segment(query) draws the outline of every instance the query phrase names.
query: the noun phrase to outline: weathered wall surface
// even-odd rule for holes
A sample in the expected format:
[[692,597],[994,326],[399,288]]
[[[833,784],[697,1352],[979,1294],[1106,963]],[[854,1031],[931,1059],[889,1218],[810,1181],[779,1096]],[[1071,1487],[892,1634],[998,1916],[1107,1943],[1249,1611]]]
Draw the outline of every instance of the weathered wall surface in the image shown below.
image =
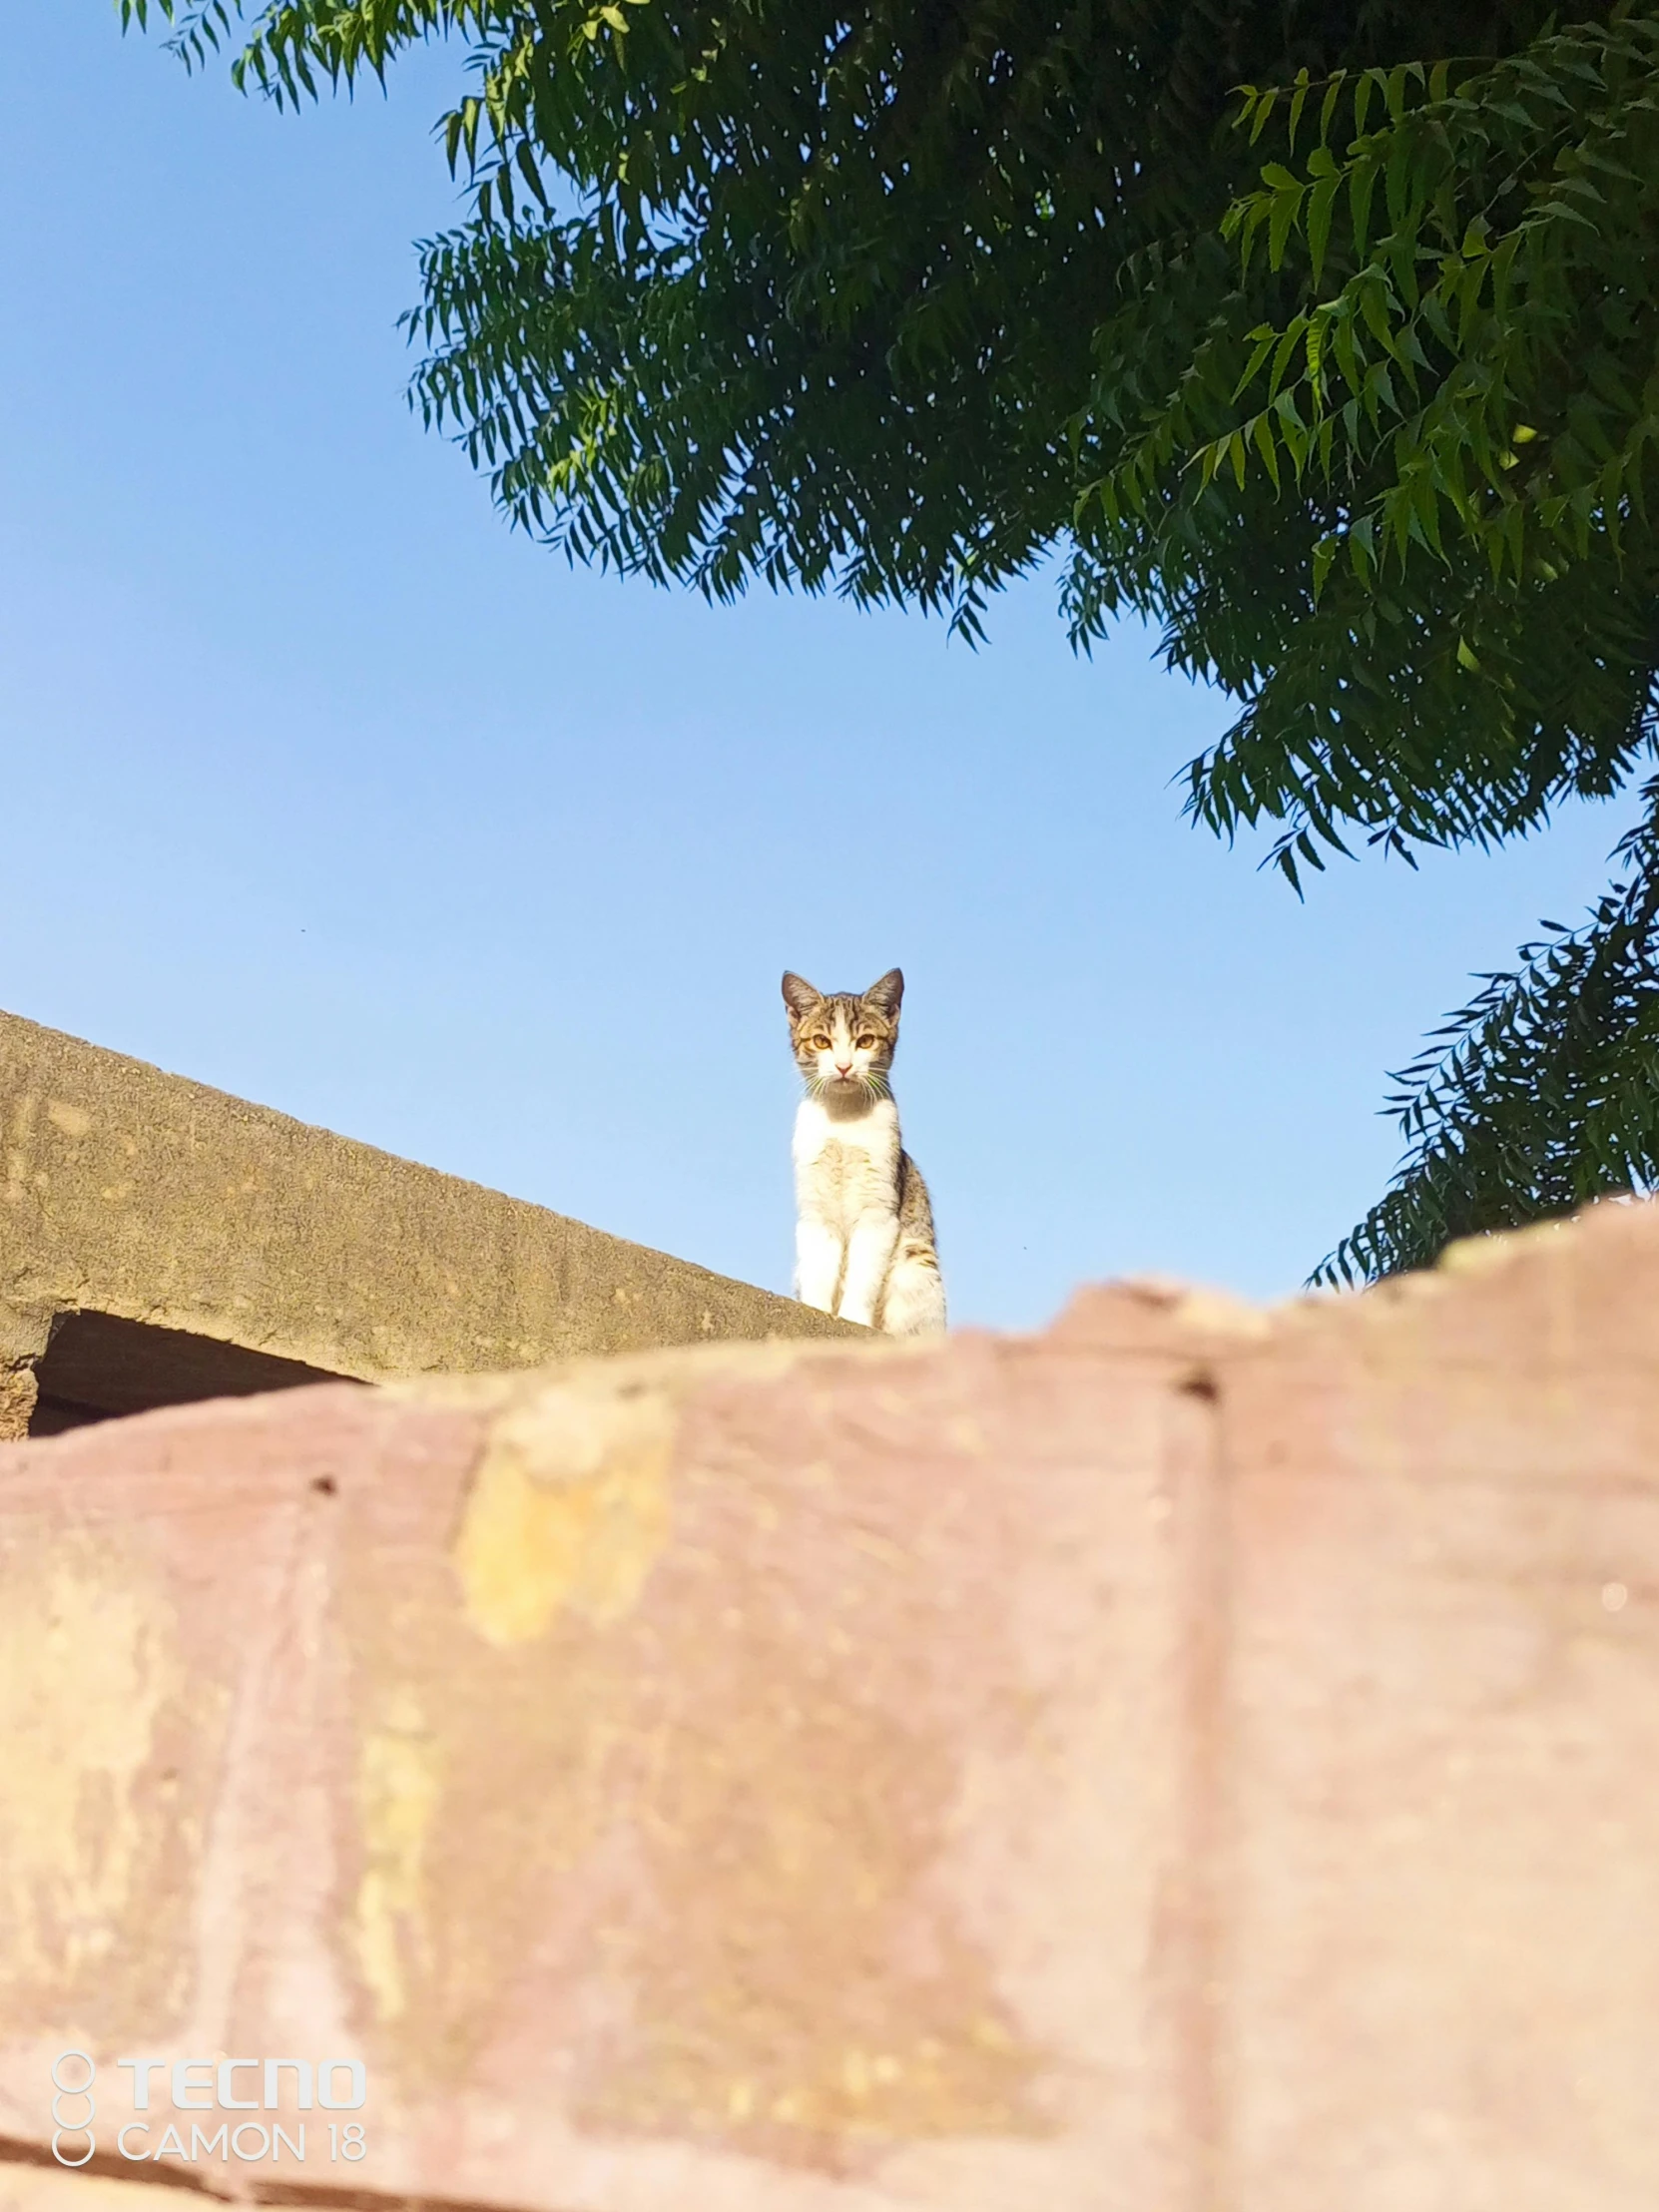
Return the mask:
[[[1437,1276],[1269,1316],[1171,1292],[1089,1292],[1041,1339],[711,1348],[372,1394],[338,1387],[169,1412],[0,1451],[0,2138],[2,2200],[43,2212],[144,2212],[161,2175],[270,2201],[420,2200],[581,2212],[1653,2212],[1659,2164],[1659,1212],[1634,1207],[1464,1253]],[[305,2161],[124,2161],[114,2138],[133,2106],[118,2056],[358,2058],[368,2069],[364,2159],[329,2163],[314,2108]],[[79,2180],[44,2164],[52,2058],[74,2044],[98,2060],[98,2164]]]
[[543,1210],[332,1135],[0,1012],[0,1436],[24,1432],[34,1389],[28,1365],[43,1353],[54,1313],[87,1309],[221,1339],[353,1378],[525,1368],[570,1355],[725,1339],[854,1334],[812,1310]]

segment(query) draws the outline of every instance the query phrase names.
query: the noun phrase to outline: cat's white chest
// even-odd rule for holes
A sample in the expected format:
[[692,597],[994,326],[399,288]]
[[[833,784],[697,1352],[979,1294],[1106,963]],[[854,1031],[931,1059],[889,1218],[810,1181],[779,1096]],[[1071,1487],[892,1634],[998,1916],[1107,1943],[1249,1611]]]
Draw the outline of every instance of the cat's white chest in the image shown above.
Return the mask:
[[802,1213],[838,1228],[850,1225],[859,1215],[893,1205],[899,1149],[897,1109],[891,1100],[877,1100],[867,1113],[851,1119],[832,1119],[818,1101],[807,1098],[798,1109],[793,1148],[798,1201]]

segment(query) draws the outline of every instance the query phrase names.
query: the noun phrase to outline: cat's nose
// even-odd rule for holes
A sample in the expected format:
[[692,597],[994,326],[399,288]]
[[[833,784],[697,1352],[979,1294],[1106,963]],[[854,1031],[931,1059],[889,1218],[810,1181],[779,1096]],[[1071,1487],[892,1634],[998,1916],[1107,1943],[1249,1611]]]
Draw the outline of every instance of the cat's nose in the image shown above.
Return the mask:
[[844,1076],[851,1072],[851,1062],[842,1062],[838,1060],[835,1062],[836,1072],[840,1075]]

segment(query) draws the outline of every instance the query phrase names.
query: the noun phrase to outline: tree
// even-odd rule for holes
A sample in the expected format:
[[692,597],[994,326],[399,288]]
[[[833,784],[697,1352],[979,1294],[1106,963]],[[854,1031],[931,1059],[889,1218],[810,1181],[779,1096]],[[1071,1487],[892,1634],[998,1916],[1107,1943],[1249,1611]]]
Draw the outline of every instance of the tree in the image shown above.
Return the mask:
[[[947,609],[971,633],[996,586],[1063,546],[1065,612],[1084,646],[1126,609],[1158,621],[1169,661],[1221,684],[1241,705],[1232,729],[1190,769],[1190,810],[1218,832],[1277,825],[1274,857],[1293,882],[1359,837],[1396,852],[1524,834],[1566,799],[1620,790],[1653,746],[1659,643],[1659,544],[1648,509],[1659,409],[1659,8],[1614,4],[1563,27],[1526,0],[1272,5],[1256,0],[272,0],[238,30],[233,0],[157,2],[188,60],[235,36],[238,79],[286,103],[387,68],[415,40],[459,33],[478,75],[441,127],[476,188],[472,220],[424,247],[417,403],[460,436],[512,519],[582,557],[732,596],[757,578]],[[1392,1190],[1325,1265],[1332,1280],[1422,1263],[1448,1235],[1553,1213],[1601,1188],[1645,1186],[1659,1142],[1646,998],[1658,832],[1651,786],[1647,821],[1623,852],[1629,875],[1576,933],[1557,930],[1455,1019],[1452,1044],[1402,1077],[1407,1156]]]
[[1482,978],[1482,989],[1432,1037],[1418,1061],[1394,1079],[1404,1086],[1392,1102],[1408,1152],[1394,1186],[1316,1271],[1314,1280],[1335,1286],[1427,1264],[1452,1237],[1517,1226],[1572,1210],[1598,1195],[1659,1189],[1659,1136],[1653,1102],[1659,1094],[1659,844],[1654,826],[1659,783],[1644,788],[1645,817],[1617,849],[1626,868],[1578,931],[1546,921],[1551,937],[1521,948],[1519,969]]

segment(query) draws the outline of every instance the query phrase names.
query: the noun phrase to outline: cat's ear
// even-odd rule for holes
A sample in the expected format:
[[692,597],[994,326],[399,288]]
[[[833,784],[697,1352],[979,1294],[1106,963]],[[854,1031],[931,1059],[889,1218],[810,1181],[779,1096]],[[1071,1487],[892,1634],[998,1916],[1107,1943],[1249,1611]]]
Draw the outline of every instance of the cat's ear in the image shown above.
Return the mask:
[[782,980],[782,993],[791,1017],[798,1021],[823,1002],[821,993],[804,978],[792,971],[785,971]]
[[889,1020],[897,1020],[904,987],[902,971],[895,967],[886,972],[862,994],[863,1001]]

